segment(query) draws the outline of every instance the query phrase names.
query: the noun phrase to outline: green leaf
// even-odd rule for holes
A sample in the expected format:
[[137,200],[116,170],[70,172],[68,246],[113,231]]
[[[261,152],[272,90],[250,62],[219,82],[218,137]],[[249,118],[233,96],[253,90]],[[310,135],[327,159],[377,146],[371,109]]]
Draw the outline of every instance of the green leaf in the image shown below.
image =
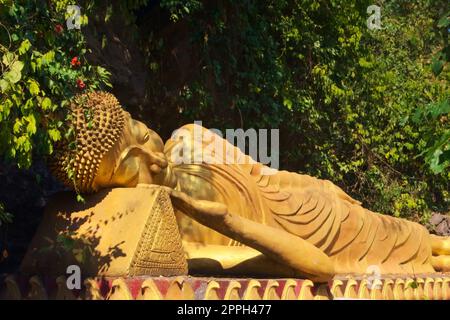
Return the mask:
[[33,79],[29,79],[28,82],[29,85],[28,88],[29,91],[32,96],[36,96],[38,95],[40,91],[39,84]]
[[48,97],[44,97],[46,98],[42,99],[41,104],[40,104],[42,109],[45,111],[49,109],[50,108],[52,104],[50,99]]
[[30,115],[26,117],[27,122],[28,120],[27,128],[26,126],[27,131],[30,135],[34,135],[36,132],[36,119],[34,115],[32,114],[30,114]]
[[8,81],[4,80],[5,79],[0,79],[0,91],[1,89],[2,93],[6,93],[10,86]]
[[450,18],[446,16],[445,16],[443,17],[439,20],[437,27],[438,26],[440,28],[444,28],[450,25]]
[[19,119],[16,119],[14,124],[13,127],[13,133],[15,134],[19,133],[21,129],[22,123]]
[[24,66],[23,62],[19,61],[14,61],[10,68],[10,71],[6,72],[4,79],[8,81],[12,84],[16,83],[19,81],[20,81],[22,75],[21,72]]
[[418,284],[417,281],[414,281],[410,283],[409,286],[414,289],[418,288]]
[[15,54],[11,52],[8,52],[4,54],[2,58],[2,62],[6,67],[10,65],[12,62],[16,60],[16,58]]
[[18,61],[18,59],[16,62],[15,60],[11,66],[11,70],[18,71],[16,72],[21,72],[24,66],[24,63],[22,61]]
[[58,235],[57,238],[57,242],[61,244],[63,248],[69,251],[70,251],[74,248],[75,242],[75,240],[66,235]]
[[83,263],[84,259],[84,250],[82,249],[74,249],[73,252],[74,257],[79,264]]
[[292,110],[293,103],[292,102],[290,99],[285,98],[283,101],[283,105],[289,109],[290,110]]
[[51,139],[51,140],[55,142],[60,140],[61,138],[61,134],[59,130],[55,129],[50,129],[49,131],[48,129],[48,134]]
[[4,77],[9,83],[14,84],[21,80],[21,73],[19,72],[14,71],[10,71],[6,73]]
[[450,130],[446,130],[439,138],[435,144],[426,151],[427,155],[426,154],[425,160],[429,165],[433,173],[438,174],[443,172],[445,168],[450,165]]
[[106,35],[103,35],[102,38],[101,44],[101,48],[104,49],[107,43],[107,39]]
[[434,75],[437,76],[442,72],[444,64],[444,62],[435,56],[432,60],[431,68]]
[[31,45],[30,41],[27,39],[23,41],[22,42],[19,48],[18,49],[19,54],[22,55],[28,51],[30,49]]
[[104,21],[107,22],[109,21],[112,15],[113,11],[112,5],[109,5],[106,10],[105,18]]
[[1,222],[8,223],[12,223],[13,221],[13,215],[8,212],[4,211],[4,209],[2,205],[0,207],[0,224],[1,226]]
[[434,152],[430,162],[430,169],[434,172],[432,173],[438,174],[442,172],[444,168],[443,164],[441,163],[440,162],[439,158],[442,154],[443,153],[441,149],[438,149],[434,151]]
[[430,107],[430,113],[433,118],[436,119],[438,116],[443,115],[450,113],[450,104],[449,100],[445,99],[439,103],[433,104]]
[[363,57],[361,57],[358,62],[361,67],[365,68],[369,68],[373,66],[373,63],[368,61]]
[[23,135],[16,139],[16,147],[20,150],[26,153],[30,151],[31,151],[32,147],[29,137],[25,135]]
[[42,56],[42,64],[46,65],[54,61],[55,55],[55,53],[52,49]]

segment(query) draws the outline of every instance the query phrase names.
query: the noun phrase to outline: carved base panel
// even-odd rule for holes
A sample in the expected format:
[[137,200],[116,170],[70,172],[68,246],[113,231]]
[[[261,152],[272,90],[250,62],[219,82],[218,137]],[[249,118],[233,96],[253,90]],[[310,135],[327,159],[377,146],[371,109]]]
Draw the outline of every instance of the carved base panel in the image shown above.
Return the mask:
[[88,276],[130,277],[145,275],[157,275],[170,276],[187,274],[187,265],[178,228],[169,195],[158,187],[146,188],[120,188],[108,189],[85,197],[85,203],[77,202],[72,192],[60,193],[53,197],[46,209],[43,219],[30,245],[21,265],[21,274],[35,275],[35,274],[56,276],[65,273],[68,266],[75,265],[80,267],[83,275]]
[[81,289],[69,290],[66,283],[66,277],[48,278],[35,276],[29,277],[18,275],[3,275],[0,279],[0,299],[5,300],[15,299],[38,300],[69,300],[73,299],[90,300],[196,300],[323,300],[371,299],[376,300],[450,300],[450,274],[431,274],[418,277],[385,277],[378,279],[369,277],[359,278],[350,276],[338,278],[324,284],[315,284],[309,280],[295,279],[268,279],[210,278],[183,276],[171,277],[87,278],[82,283]]

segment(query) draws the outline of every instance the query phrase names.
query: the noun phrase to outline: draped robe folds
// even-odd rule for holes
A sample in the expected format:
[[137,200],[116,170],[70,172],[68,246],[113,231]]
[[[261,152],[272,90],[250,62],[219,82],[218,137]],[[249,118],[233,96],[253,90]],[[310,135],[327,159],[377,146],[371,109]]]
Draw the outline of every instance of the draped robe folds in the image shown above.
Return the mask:
[[[332,259],[337,273],[366,273],[374,270],[384,274],[434,272],[431,262],[431,243],[429,234],[423,226],[413,222],[369,211],[340,188],[329,181],[286,171],[278,171],[273,174],[267,174],[267,167],[255,161],[221,137],[200,126],[191,124],[182,127],[183,134],[168,140],[164,151],[169,160],[170,169],[177,179],[176,189],[184,192],[196,199],[215,201],[227,205],[228,211],[259,223],[274,227],[302,238],[320,249]],[[240,244],[180,214],[176,214],[183,240],[205,244],[236,245]],[[226,159],[226,154],[232,161]]]

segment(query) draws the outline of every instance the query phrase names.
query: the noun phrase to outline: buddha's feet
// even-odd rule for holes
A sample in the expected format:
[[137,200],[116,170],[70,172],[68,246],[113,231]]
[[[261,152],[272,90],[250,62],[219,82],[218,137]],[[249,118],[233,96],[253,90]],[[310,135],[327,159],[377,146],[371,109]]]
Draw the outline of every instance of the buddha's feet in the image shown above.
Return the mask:
[[433,255],[431,261],[433,266],[436,271],[442,271],[446,272],[450,271],[450,237],[443,237],[432,235],[431,236],[432,253]]

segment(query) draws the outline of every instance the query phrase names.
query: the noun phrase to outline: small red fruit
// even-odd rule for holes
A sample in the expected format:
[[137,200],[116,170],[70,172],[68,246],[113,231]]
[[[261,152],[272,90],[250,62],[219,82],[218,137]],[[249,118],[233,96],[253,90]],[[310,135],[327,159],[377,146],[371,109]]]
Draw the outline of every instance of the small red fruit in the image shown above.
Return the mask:
[[62,33],[64,29],[62,25],[60,24],[56,24],[54,28],[55,32],[58,32],[56,33],[60,34]]
[[82,81],[84,80],[78,79],[77,79],[76,83],[78,88],[82,90],[86,87],[86,84]]
[[77,56],[76,56],[72,58],[71,63],[72,67],[77,67],[81,65],[81,62],[79,61]]

